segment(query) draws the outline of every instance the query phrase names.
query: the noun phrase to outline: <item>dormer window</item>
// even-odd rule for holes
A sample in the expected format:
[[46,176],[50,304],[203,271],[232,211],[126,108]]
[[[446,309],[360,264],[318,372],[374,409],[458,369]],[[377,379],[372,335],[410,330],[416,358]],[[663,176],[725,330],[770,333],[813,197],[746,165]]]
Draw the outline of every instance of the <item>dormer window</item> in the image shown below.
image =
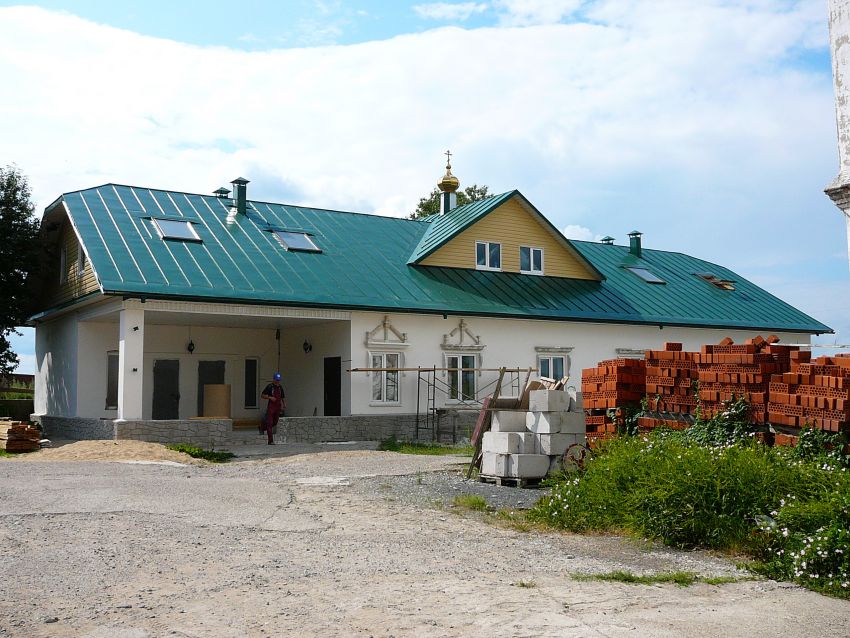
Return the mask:
[[154,224],[161,237],[165,239],[188,241],[202,241],[194,228],[193,223],[189,221],[160,219],[153,219]]
[[711,273],[697,273],[697,276],[718,288],[731,291],[735,290],[735,282],[731,280],[722,279]]
[[322,252],[313,241],[308,233],[297,231],[274,231],[276,237],[283,247],[288,251],[317,252]]
[[543,275],[543,249],[524,246],[520,246],[520,272],[524,274],[530,274]]
[[476,268],[480,270],[501,270],[501,244],[494,242],[477,241],[476,244]]

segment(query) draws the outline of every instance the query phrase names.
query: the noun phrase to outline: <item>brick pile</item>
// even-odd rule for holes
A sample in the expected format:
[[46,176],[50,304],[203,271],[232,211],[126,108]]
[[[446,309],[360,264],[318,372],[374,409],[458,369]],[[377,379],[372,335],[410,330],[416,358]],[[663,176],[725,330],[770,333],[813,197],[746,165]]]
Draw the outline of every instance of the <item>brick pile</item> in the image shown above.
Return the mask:
[[610,438],[617,430],[615,420],[608,415],[608,410],[638,406],[645,395],[646,381],[646,366],[644,360],[620,358],[600,362],[597,367],[582,369],[582,399],[585,412],[586,435],[590,439]]
[[664,343],[663,351],[647,350],[645,354],[647,374],[646,381],[646,392],[649,409],[655,412],[688,415],[696,411],[696,398],[692,389],[697,378],[697,368],[694,358],[696,353],[682,351],[682,343]]
[[811,352],[791,352],[790,371],[773,375],[770,381],[768,410],[770,423],[793,427],[802,427],[808,425],[830,432],[850,431],[850,355],[841,355],[834,357],[820,357],[811,361]]

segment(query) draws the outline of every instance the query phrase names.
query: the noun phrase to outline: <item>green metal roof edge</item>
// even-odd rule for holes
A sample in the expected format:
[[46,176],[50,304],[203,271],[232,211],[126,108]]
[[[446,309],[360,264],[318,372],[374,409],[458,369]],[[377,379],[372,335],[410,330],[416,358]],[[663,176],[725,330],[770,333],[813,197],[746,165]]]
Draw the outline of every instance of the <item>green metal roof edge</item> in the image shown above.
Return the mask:
[[[805,334],[834,334],[833,330],[824,324],[817,322],[823,330],[819,329],[814,326],[778,326],[752,325],[741,322],[717,323],[706,323],[679,321],[670,321],[662,317],[654,319],[627,317],[619,319],[591,316],[574,315],[570,316],[522,312],[521,313],[469,311],[440,308],[389,307],[385,305],[347,304],[334,304],[302,301],[294,302],[245,298],[209,296],[199,295],[192,296],[183,294],[173,295],[112,290],[107,290],[102,293],[106,296],[115,296],[131,299],[169,300],[212,303],[236,303],[248,305],[305,308],[333,309],[347,311],[390,312],[479,317],[513,318],[529,320],[648,326],[714,329],[732,329],[785,332]],[[84,298],[76,298],[74,302],[79,301]]]
[[27,318],[25,323],[28,325],[33,322],[37,322],[42,320],[46,317],[59,311],[77,304],[99,295],[106,295],[100,290],[95,290],[51,307],[37,313]]
[[[504,193],[493,195],[483,200],[477,200],[456,208],[429,225],[407,262],[410,265],[415,265],[432,254],[442,246],[491,212],[502,203],[520,191],[515,189]],[[419,252],[429,236],[438,231],[440,221],[453,217],[457,217],[467,209],[477,206],[481,206],[482,202],[489,202],[482,209],[453,231],[445,238],[429,249],[421,253]]]

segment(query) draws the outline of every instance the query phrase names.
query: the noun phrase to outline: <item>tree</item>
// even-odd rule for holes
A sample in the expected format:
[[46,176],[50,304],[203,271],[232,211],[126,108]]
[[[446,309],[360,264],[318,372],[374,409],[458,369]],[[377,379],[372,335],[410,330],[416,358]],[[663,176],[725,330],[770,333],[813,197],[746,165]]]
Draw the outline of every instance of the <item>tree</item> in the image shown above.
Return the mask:
[[[434,188],[430,195],[420,199],[416,209],[409,217],[411,219],[421,219],[440,213],[440,197],[441,193],[438,188]],[[471,202],[480,200],[489,196],[489,187],[485,185],[481,186],[474,184],[464,189],[457,192],[457,205],[461,206]]]
[[39,221],[33,216],[34,211],[28,182],[15,165],[0,168],[0,252],[0,378],[11,374],[19,362],[17,355],[12,351],[9,339],[12,333],[19,334],[16,329],[26,320],[32,297],[31,288],[28,284],[30,273],[37,271]]

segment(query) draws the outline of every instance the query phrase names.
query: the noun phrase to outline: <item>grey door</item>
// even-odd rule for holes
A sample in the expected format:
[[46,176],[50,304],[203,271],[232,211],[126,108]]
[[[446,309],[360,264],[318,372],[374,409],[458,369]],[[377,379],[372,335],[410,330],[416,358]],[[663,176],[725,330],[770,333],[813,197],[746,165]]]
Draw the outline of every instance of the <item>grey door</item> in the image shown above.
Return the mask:
[[326,357],[324,360],[324,416],[341,416],[341,357]]
[[168,359],[166,360],[155,360],[153,370],[153,385],[152,418],[156,420],[179,419],[179,360]]
[[225,361],[202,361],[198,361],[198,389],[197,416],[203,416],[204,392],[204,385],[209,384],[223,384],[225,381]]

